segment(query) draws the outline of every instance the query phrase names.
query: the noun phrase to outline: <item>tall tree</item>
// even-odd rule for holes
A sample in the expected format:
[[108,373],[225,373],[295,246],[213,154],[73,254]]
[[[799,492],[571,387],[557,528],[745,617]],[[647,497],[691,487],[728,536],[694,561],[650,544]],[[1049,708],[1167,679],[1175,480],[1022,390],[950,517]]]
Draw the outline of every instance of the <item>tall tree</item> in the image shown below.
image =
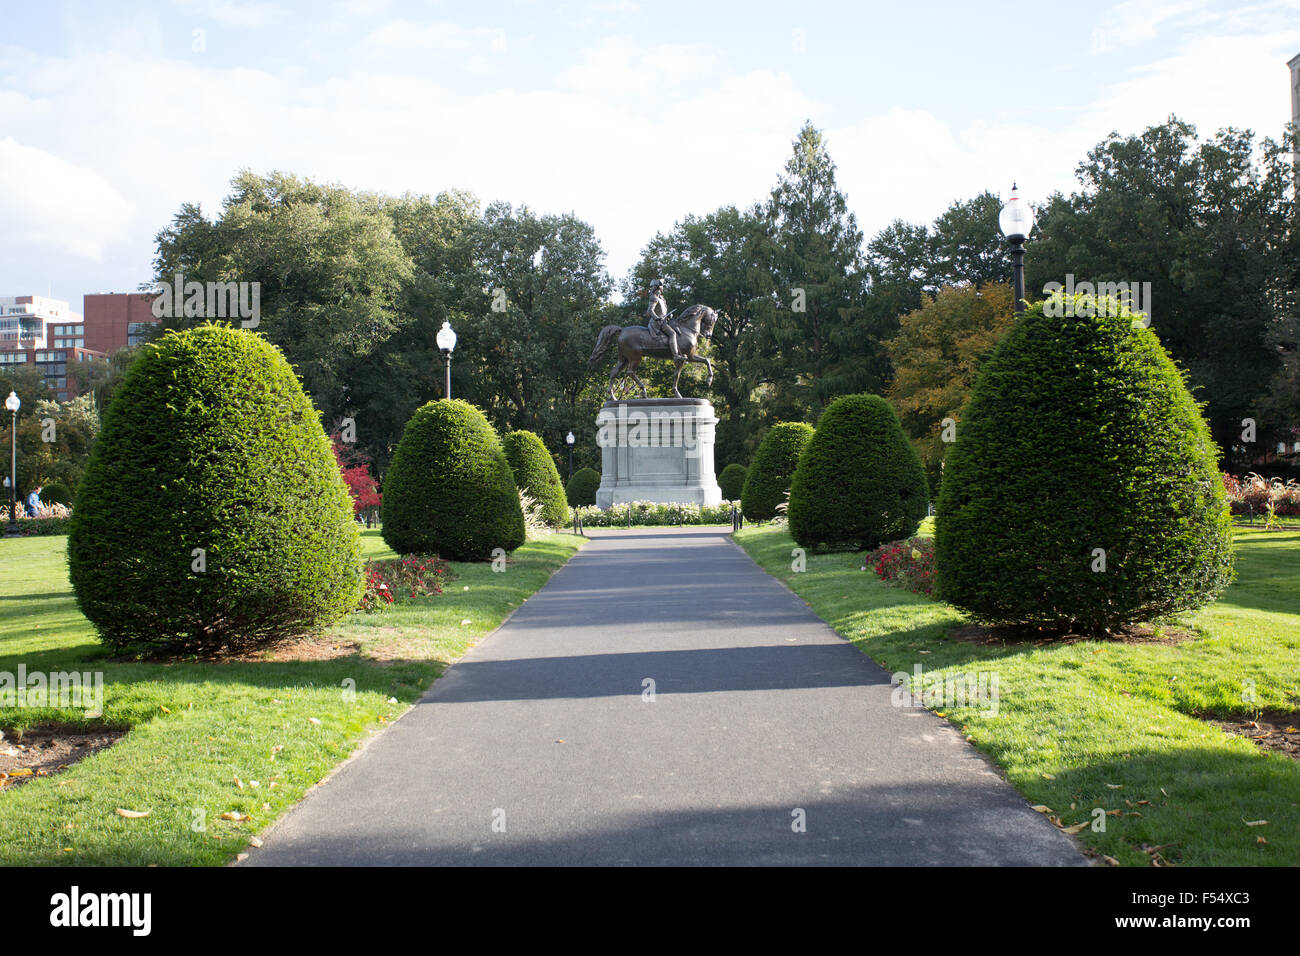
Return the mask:
[[835,169],[822,134],[807,122],[793,143],[792,154],[764,208],[769,246],[766,250],[774,280],[774,294],[764,302],[758,314],[755,365],[760,381],[771,389],[770,409],[781,420],[809,420],[836,395],[881,389],[887,370],[879,333],[864,307],[866,276],[862,254],[862,235],[835,178]]

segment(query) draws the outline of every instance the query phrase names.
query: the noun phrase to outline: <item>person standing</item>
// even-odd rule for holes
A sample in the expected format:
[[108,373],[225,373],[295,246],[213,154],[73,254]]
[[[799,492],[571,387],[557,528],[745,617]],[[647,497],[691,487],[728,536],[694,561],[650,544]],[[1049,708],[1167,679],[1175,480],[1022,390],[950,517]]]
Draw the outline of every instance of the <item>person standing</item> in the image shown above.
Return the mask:
[[42,503],[39,494],[43,489],[42,485],[37,485],[27,498],[27,502],[28,516],[34,518],[38,516]]

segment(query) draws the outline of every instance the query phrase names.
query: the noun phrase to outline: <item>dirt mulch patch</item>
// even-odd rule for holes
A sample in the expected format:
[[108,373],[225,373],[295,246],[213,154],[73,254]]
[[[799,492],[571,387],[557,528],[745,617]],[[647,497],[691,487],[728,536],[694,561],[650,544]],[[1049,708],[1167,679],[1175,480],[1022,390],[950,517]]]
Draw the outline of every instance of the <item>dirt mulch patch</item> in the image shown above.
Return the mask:
[[1156,628],[1148,623],[1133,626],[1105,635],[1090,635],[1025,627],[989,627],[972,625],[954,629],[947,632],[948,639],[974,644],[1032,644],[1037,646],[1056,645],[1099,640],[1130,644],[1158,644],[1176,646],[1198,636],[1193,632],[1179,628],[1165,627]]
[[254,662],[319,661],[359,655],[361,651],[360,645],[354,642],[337,640],[326,637],[304,637],[287,640],[273,645],[248,650],[240,653],[223,655],[216,660],[223,662]]
[[1300,761],[1300,714],[1277,711],[1266,711],[1254,719],[1239,717],[1228,719],[1206,718],[1207,722],[1212,723],[1229,733],[1250,739],[1262,749],[1280,753]]
[[8,730],[0,738],[0,790],[16,786],[29,780],[51,775],[96,752],[111,746],[124,737],[128,730],[103,728],[87,731],[52,727],[27,729],[20,735]]

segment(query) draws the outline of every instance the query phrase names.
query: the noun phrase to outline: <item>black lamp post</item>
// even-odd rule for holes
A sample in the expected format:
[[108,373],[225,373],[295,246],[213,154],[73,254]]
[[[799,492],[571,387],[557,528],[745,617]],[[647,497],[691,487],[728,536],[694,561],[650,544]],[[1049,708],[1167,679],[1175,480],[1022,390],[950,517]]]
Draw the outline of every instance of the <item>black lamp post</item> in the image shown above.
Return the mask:
[[11,467],[9,483],[10,493],[10,500],[9,523],[6,534],[15,535],[19,532],[16,519],[17,497],[16,466],[16,416],[21,405],[21,401],[12,389],[5,402],[5,406],[11,413]]
[[1011,196],[1000,212],[999,221],[1000,228],[1011,244],[1011,252],[1013,263],[1014,310],[1017,315],[1022,314],[1026,309],[1024,270],[1024,244],[1034,225],[1034,215],[1032,209],[1017,194],[1017,188],[1014,182]]
[[568,447],[569,457],[569,479],[571,480],[574,472],[573,463],[573,457],[575,441],[575,435],[571,431],[567,433],[566,442]]
[[444,398],[451,399],[451,374],[450,369],[451,359],[457,340],[457,336],[448,321],[444,321],[436,336],[436,343],[443,355],[445,367]]

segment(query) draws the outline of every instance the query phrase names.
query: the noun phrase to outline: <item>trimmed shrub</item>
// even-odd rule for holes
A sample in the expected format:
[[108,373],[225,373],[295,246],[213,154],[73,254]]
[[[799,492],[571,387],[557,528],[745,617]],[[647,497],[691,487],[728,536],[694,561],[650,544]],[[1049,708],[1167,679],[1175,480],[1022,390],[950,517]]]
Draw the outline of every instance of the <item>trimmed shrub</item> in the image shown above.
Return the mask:
[[743,517],[754,521],[769,520],[776,516],[777,510],[789,488],[801,454],[814,434],[814,429],[805,423],[794,422],[775,424],[764,437],[755,454],[742,487],[741,501]]
[[724,501],[737,501],[741,499],[748,470],[745,466],[735,463],[726,466],[718,477],[718,482]]
[[65,483],[53,481],[44,486],[40,494],[41,502],[69,506],[73,505],[73,492]]
[[417,410],[407,424],[383,479],[382,534],[386,543],[400,554],[436,554],[451,561],[486,561],[497,547],[511,552],[525,542],[525,527],[519,496],[509,463],[493,428],[479,409],[463,400],[431,401]]
[[561,527],[569,522],[569,509],[565,495],[565,490],[553,460],[539,437],[531,431],[519,430],[507,434],[502,440],[502,445],[511,468],[517,488],[528,496],[539,506],[542,520],[552,527]]
[[1034,626],[1097,633],[1206,604],[1221,592],[1232,579],[1231,521],[1211,435],[1183,377],[1150,329],[1137,326],[1124,308],[1088,308],[1084,298],[1064,299],[1059,295],[1026,311],[981,370],[946,464],[936,521],[937,593],[983,623]]
[[589,467],[585,467],[575,472],[568,482],[566,489],[567,501],[571,507],[579,507],[595,504],[596,495],[601,479],[600,473]]
[[258,644],[330,624],[356,608],[362,592],[361,554],[351,503],[317,413],[283,355],[258,334],[210,324],[166,336],[142,348],[113,396],[78,490],[68,541],[69,573],[80,607],[106,644],[208,652]]
[[787,518],[793,539],[804,547],[837,550],[873,549],[884,542],[912,537],[928,512],[929,491],[924,469],[916,448],[903,431],[893,406],[879,395],[847,395],[833,401],[822,414],[792,478]]

